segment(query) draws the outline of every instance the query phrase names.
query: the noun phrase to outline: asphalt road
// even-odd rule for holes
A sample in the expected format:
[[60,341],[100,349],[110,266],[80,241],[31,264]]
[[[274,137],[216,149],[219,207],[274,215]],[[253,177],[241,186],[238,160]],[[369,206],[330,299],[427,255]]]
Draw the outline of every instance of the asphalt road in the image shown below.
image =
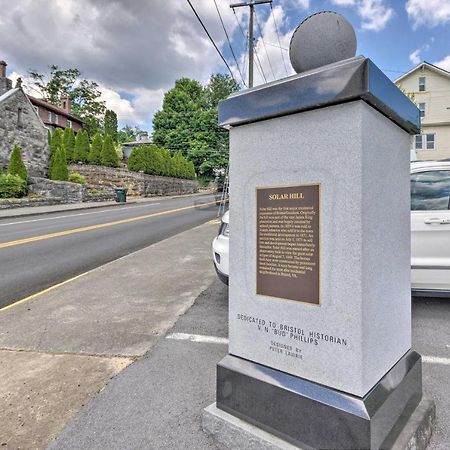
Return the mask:
[[163,199],[135,204],[69,212],[60,212],[39,216],[0,220],[0,308],[113,260],[203,223],[216,217],[217,209],[212,195]]

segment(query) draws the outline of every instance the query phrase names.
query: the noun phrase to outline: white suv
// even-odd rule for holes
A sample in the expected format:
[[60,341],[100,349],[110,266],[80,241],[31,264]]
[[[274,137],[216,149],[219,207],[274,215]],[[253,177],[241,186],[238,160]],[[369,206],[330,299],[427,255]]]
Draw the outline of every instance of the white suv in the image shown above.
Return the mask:
[[412,291],[414,295],[439,296],[450,296],[450,212],[449,208],[450,196],[450,161],[419,161],[411,163],[411,215]]

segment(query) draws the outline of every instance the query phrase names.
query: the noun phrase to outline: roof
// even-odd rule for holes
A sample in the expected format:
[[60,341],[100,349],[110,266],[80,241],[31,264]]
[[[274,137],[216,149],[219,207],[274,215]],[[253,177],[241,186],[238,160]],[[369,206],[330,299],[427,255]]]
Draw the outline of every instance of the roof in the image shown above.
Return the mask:
[[450,72],[447,71],[426,61],[423,61],[407,72],[395,80],[394,82],[397,83],[399,82],[411,74],[420,69],[423,67],[425,67],[439,74],[447,77],[450,78]]
[[135,141],[122,143],[123,146],[131,146],[148,145],[153,144],[153,141],[149,139],[148,141]]
[[19,88],[15,88],[7,91],[3,94],[0,97],[0,102],[1,102],[12,96],[15,93],[20,90]]
[[29,100],[30,99],[31,103],[37,106],[41,106],[47,109],[57,113],[81,124],[83,123],[82,119],[79,118],[70,114],[66,111],[51,104],[42,99],[35,98],[35,97],[28,95]]

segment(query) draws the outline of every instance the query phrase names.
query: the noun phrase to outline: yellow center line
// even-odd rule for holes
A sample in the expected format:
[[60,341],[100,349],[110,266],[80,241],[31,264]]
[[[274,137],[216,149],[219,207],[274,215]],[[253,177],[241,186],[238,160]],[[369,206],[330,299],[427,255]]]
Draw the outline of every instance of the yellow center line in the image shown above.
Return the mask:
[[0,243],[0,249],[34,242],[78,233],[85,232],[108,227],[142,220],[150,218],[169,214],[181,211],[215,204],[215,201],[170,210],[147,214],[130,218],[118,220],[110,222],[71,229],[38,236],[20,239],[3,243]]
[[51,286],[41,291],[22,299],[12,303],[4,307],[0,308],[0,312],[5,311],[28,301],[38,297],[55,289],[76,280],[84,276],[90,272],[88,271],[66,280],[57,284]]

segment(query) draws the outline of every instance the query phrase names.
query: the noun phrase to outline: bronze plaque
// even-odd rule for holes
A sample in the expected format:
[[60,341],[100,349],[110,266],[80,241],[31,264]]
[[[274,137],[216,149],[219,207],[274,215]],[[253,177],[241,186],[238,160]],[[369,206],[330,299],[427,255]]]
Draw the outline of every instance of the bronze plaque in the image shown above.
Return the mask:
[[281,187],[257,188],[257,294],[320,305],[320,184]]

